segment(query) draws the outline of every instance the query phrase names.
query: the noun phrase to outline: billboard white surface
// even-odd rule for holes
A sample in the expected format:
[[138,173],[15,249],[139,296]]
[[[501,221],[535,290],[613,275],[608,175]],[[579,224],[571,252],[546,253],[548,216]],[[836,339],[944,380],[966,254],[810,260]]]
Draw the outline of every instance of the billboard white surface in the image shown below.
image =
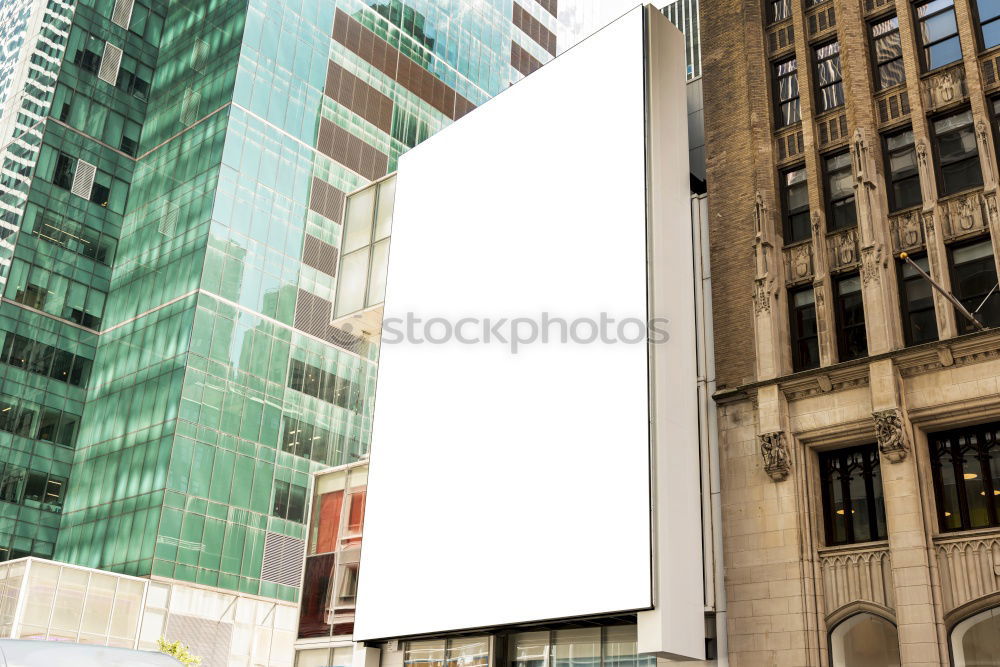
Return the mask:
[[[652,608],[654,581],[651,553],[650,352],[639,326],[604,325],[610,333],[585,343],[602,320],[645,322],[648,318],[646,125],[645,121],[643,10],[633,10],[401,158],[396,194],[354,639],[367,640]],[[514,318],[525,318],[550,335],[511,349]],[[677,269],[690,290],[690,252]],[[686,142],[675,149],[686,177]],[[686,211],[687,195],[683,179],[677,206]]]

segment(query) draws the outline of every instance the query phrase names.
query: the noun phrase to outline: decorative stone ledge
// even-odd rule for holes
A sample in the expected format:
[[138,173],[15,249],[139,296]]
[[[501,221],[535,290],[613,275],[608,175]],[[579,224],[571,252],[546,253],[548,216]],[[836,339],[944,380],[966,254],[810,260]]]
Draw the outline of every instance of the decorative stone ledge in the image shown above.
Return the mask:
[[1000,592],[1000,530],[992,530],[963,535],[935,538],[935,551],[939,568],[943,599],[945,610],[949,611],[982,597]]
[[819,555],[827,617],[847,605],[858,602],[869,602],[888,609],[894,609],[893,586],[890,555],[886,543],[880,543],[874,546],[860,547],[854,545],[824,549]]
[[920,85],[926,112],[932,112],[949,105],[964,100],[968,95],[965,71],[963,62],[939,72],[931,73],[921,80]]

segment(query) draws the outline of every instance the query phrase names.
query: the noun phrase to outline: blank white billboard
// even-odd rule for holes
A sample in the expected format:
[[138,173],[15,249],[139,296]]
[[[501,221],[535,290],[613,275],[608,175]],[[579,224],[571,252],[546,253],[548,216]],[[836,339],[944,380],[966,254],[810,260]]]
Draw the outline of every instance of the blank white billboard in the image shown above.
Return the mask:
[[[653,608],[654,584],[651,531],[650,347],[643,339],[651,296],[647,262],[647,171],[643,9],[635,9],[402,157],[397,183],[354,639],[369,640]],[[678,289],[684,309],[692,302],[682,55],[680,119],[675,156],[683,177],[675,189],[681,235]],[[694,365],[693,322],[685,321],[677,333],[667,324],[671,342]],[[694,392],[693,368],[684,362],[673,382]],[[533,321],[539,339],[513,347],[511,336],[529,337]],[[693,311],[668,313],[671,319],[693,317]],[[699,507],[682,508],[698,521]],[[592,340],[593,326],[602,327],[605,333]]]

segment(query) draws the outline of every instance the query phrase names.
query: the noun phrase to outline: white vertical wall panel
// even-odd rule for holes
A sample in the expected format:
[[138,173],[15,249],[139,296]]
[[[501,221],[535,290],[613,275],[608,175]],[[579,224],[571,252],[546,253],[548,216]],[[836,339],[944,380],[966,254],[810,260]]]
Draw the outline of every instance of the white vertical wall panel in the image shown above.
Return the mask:
[[[656,546],[651,539],[650,348],[645,343],[527,344],[514,356],[504,344],[397,342],[389,329],[410,313],[423,319],[551,317],[645,321],[648,315],[646,114],[643,9],[634,10],[403,156],[400,161],[385,304],[385,325],[376,398],[364,546],[362,550],[355,640],[367,640],[653,608],[653,553],[676,546],[700,553],[698,495],[683,505],[656,509],[690,515],[688,525]],[[692,290],[688,183],[669,178],[662,202],[679,210],[674,235],[678,243],[665,270],[678,272],[677,290]],[[692,293],[656,306],[670,321],[672,355],[695,362]],[[677,445],[698,452],[696,409],[664,425],[664,442],[676,427]],[[686,169],[687,149],[681,57],[674,150]],[[696,371],[683,362],[673,380],[677,392],[695,394]],[[700,568],[673,573],[702,585]]]

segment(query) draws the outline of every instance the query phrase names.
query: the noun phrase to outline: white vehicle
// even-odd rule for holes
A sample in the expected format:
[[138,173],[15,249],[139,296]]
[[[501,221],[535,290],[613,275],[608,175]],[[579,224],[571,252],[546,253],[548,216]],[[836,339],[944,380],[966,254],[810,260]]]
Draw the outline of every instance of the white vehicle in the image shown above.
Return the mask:
[[0,667],[176,667],[182,663],[162,653],[56,641],[16,640],[0,639]]

